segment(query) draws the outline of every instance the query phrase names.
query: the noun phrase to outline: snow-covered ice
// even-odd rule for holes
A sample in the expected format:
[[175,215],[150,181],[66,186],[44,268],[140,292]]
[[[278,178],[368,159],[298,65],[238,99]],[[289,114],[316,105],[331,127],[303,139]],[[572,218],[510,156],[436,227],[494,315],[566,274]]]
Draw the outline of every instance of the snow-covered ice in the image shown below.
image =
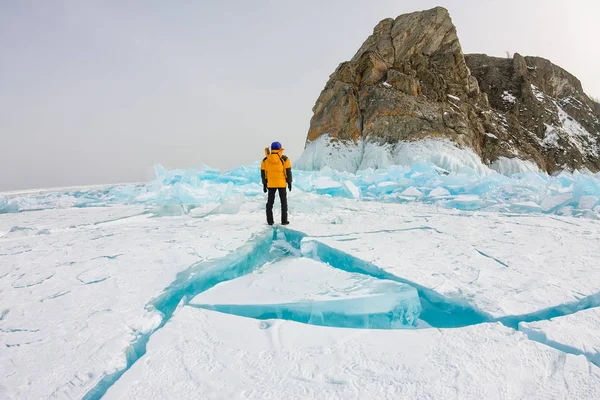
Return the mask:
[[423,330],[362,330],[320,327],[276,320],[262,321],[186,307],[149,341],[147,354],[137,363],[107,392],[106,399],[153,399],[166,398],[189,399],[205,398],[292,399],[379,399],[416,398],[439,399],[567,399],[593,399],[600,397],[600,369],[590,366],[586,358],[568,355],[528,339],[521,333],[498,324],[484,324],[461,329]]
[[448,301],[473,307],[488,318],[503,319],[508,323],[516,316],[528,316],[542,314],[560,306],[576,306],[585,296],[597,296],[596,303],[600,303],[600,270],[598,266],[597,245],[600,241],[600,227],[597,221],[548,216],[522,217],[513,214],[438,212],[430,213],[419,207],[414,208],[401,205],[379,205],[366,208],[360,208],[360,212],[342,209],[336,213],[345,223],[332,225],[318,217],[307,216],[293,225],[306,236],[304,242],[310,241],[322,247],[318,255],[322,259],[335,257],[329,249],[340,251],[352,257],[345,264],[358,260],[366,262],[380,270],[381,275],[390,274],[446,297]]
[[384,328],[414,326],[422,309],[417,291],[412,287],[398,282],[381,280],[364,275],[344,272],[307,258],[288,258],[265,266],[255,272],[232,281],[224,282],[195,297],[189,304],[218,311],[263,319],[272,316],[306,322],[317,325],[327,325],[372,328]]
[[585,355],[591,362],[600,367],[600,308],[593,308],[574,313],[569,315],[558,317],[547,320],[532,322],[523,322],[519,324],[519,330],[525,333],[530,339],[547,344],[560,350],[570,354]]
[[254,236],[264,231],[264,227],[256,223],[246,224],[235,218],[196,219],[184,218],[151,218],[147,215],[124,217],[136,212],[127,206],[125,210],[113,209],[72,209],[10,214],[0,219],[0,230],[9,231],[0,237],[0,393],[2,398],[80,398],[111,374],[124,370],[134,357],[133,344],[158,327],[163,319],[162,314],[148,304],[191,266],[224,256],[244,245]]
[[[6,212],[0,215],[0,398],[146,398],[376,398],[600,398],[599,368],[593,364],[600,290],[597,249],[600,242],[600,175],[575,172],[549,176],[507,159],[501,168],[521,172],[506,176],[480,164],[473,169],[459,152],[425,158],[428,143],[407,158],[408,164],[348,173],[325,168],[319,171],[297,171],[289,207],[291,226],[266,226],[258,165],[239,167],[225,173],[208,168],[167,171],[158,165],[156,180],[143,184],[4,193],[0,201]],[[381,324],[347,324],[348,318],[392,315]],[[402,326],[392,323],[394,313],[404,319]],[[271,315],[262,312],[264,305],[275,307]]]

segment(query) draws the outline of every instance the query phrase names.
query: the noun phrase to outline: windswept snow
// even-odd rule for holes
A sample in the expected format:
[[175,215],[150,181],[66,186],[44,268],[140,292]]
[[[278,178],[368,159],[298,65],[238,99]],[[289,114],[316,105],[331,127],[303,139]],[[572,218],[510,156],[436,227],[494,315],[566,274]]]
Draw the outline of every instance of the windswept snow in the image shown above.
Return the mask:
[[[600,271],[597,267],[597,245],[600,241],[599,225],[596,221],[580,220],[577,224],[566,218],[542,217],[519,217],[510,214],[472,213],[421,213],[403,206],[379,205],[359,212],[341,210],[337,213],[344,223],[332,226],[316,217],[302,218],[293,227],[306,234],[306,240],[325,245],[319,258],[329,257],[330,249],[341,251],[370,264],[384,272],[435,292],[459,303],[468,304],[491,318],[509,321],[516,316],[534,315],[570,304],[575,309],[580,299],[592,295],[591,301],[600,304]],[[345,266],[353,261],[346,260]]]
[[409,331],[403,330],[361,330],[319,327],[284,321],[260,321],[186,307],[167,326],[152,337],[147,354],[137,363],[107,392],[106,399],[155,399],[167,397],[181,399],[213,398],[296,399],[385,398],[476,399],[533,398],[560,399],[568,398],[592,399],[600,397],[600,368],[590,368],[586,358],[565,354],[527,339],[523,334],[498,324],[483,324],[462,329]]
[[81,398],[106,377],[125,369],[130,361],[134,343],[160,325],[164,317],[146,305],[176,279],[177,275],[196,263],[225,256],[265,229],[257,223],[243,222],[235,217],[210,219],[152,218],[148,215],[134,216],[113,220],[117,216],[132,215],[131,207],[118,213],[119,209],[69,209],[7,215],[8,220],[0,219],[1,230],[12,224],[37,233],[32,236],[6,234],[0,238],[0,374],[0,392],[3,398]]
[[585,355],[591,362],[600,367],[600,308],[593,308],[565,316],[555,318],[548,320],[526,323],[524,322],[519,324],[519,330],[523,332],[531,339],[548,345],[570,354]]

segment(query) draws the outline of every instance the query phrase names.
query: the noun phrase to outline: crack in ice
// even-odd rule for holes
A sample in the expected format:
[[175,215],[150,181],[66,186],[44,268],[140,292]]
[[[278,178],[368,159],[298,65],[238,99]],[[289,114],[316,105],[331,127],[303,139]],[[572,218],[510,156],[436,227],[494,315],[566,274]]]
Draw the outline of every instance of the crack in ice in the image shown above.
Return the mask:
[[344,233],[335,234],[327,235],[310,235],[311,238],[332,238],[349,236],[356,235],[378,234],[381,233],[394,233],[411,231],[420,230],[430,230],[442,235],[446,233],[444,233],[435,228],[427,226],[421,226],[417,227],[406,228],[390,229],[386,229],[370,231],[364,231]]
[[[373,264],[327,245],[315,239],[343,237],[354,235],[398,232],[416,230],[431,230],[443,233],[433,228],[421,225],[421,227],[338,234],[334,235],[312,236],[287,228],[275,228],[271,231],[253,238],[235,251],[219,259],[198,261],[177,275],[176,279],[160,294],[146,305],[148,311],[158,311],[162,316],[161,324],[147,333],[139,333],[126,352],[126,367],[110,375],[106,375],[96,386],[87,392],[83,399],[100,399],[114,383],[138,360],[146,353],[146,346],[151,336],[165,326],[178,309],[189,304],[192,298],[220,283],[238,278],[275,259],[292,255],[311,258],[347,272],[363,274],[378,279],[391,280],[409,285],[417,290],[423,309],[420,318],[435,329],[462,327],[488,322],[499,322],[514,329],[523,321],[535,321],[561,315],[567,315],[576,311],[600,305],[600,293],[585,298],[567,305],[561,305],[530,314],[495,318],[471,305],[465,300],[448,298],[433,290],[387,272]],[[271,318],[298,320],[297,316],[286,316],[275,313]],[[480,255],[492,259],[506,268],[508,265],[476,249]],[[283,234],[285,240],[275,248],[279,233]],[[240,305],[235,315],[245,313],[244,305]],[[265,327],[270,323],[263,320]],[[194,307],[203,308],[197,305],[190,305]]]
[[501,265],[504,267],[509,268],[509,265],[508,265],[502,261],[481,251],[475,248],[476,252],[484,257],[485,257],[492,260]]
[[109,375],[105,375],[97,384],[84,395],[83,400],[99,400],[115,382],[138,360],[146,353],[146,346],[151,336],[164,327],[179,307],[187,304],[192,297],[223,281],[230,280],[251,272],[269,259],[269,254],[276,232],[268,232],[252,238],[244,245],[224,257],[212,260],[197,262],[178,274],[174,282],[164,289],[163,293],[152,300],[145,306],[148,311],[156,311],[163,315],[159,325],[148,333],[138,334],[136,339],[131,344],[126,352],[126,366]]

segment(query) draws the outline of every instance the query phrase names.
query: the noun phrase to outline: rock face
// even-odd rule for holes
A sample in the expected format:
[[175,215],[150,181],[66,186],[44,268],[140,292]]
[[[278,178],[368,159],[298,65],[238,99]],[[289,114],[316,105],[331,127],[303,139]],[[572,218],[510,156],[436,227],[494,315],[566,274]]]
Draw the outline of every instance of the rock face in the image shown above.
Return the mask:
[[460,147],[470,148],[487,165],[501,157],[526,159],[534,162],[543,170],[551,172],[564,168],[587,168],[594,171],[600,170],[600,160],[596,140],[600,140],[600,107],[585,95],[578,79],[545,59],[515,55],[513,59],[502,59],[479,55],[464,55],[448,10],[438,7],[430,10],[403,15],[381,21],[351,60],[341,63],[329,79],[314,107],[307,139],[308,144],[325,135],[336,144],[356,144],[360,142],[392,149],[399,143],[433,137],[449,139]]
[[564,169],[576,169],[587,168],[592,171],[600,170],[599,146],[600,142],[600,114],[597,103],[593,102],[583,91],[580,81],[571,74],[547,60],[536,57],[524,57],[516,53],[512,59],[495,58],[484,55],[467,55],[466,60],[473,74],[478,80],[482,89],[488,96],[490,105],[497,116],[503,117],[503,121],[494,132],[497,139],[491,138],[485,142],[483,159],[493,159],[499,156],[511,156],[516,155],[522,158],[531,158],[544,170],[552,172]]

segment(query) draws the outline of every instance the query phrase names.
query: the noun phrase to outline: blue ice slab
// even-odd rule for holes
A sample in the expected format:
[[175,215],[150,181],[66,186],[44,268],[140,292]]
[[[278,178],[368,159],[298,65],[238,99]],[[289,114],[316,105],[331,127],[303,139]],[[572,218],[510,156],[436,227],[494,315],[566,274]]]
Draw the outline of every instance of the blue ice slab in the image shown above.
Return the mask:
[[403,283],[373,278],[368,276],[339,270],[317,261],[304,258],[287,258],[268,265],[255,272],[232,281],[222,283],[195,297],[188,305],[242,316],[260,319],[287,319],[315,325],[360,328],[391,329],[408,328],[416,326],[421,310],[421,303],[416,289]]
[[16,202],[12,201],[9,201],[6,197],[0,196],[0,214],[12,213],[16,213],[19,212],[19,206]]

